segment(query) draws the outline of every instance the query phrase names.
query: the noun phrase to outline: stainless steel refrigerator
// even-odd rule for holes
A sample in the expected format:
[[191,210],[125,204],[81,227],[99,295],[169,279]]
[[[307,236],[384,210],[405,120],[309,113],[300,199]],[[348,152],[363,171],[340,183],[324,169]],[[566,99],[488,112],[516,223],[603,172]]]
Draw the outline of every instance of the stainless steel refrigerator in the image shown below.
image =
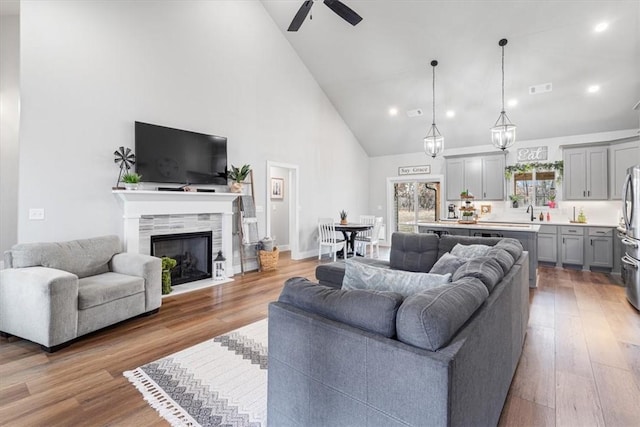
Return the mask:
[[640,310],[640,165],[635,165],[627,170],[627,174],[623,190],[623,203],[624,237],[621,239],[625,249],[625,253],[622,258],[622,272],[623,278],[626,288],[627,299],[636,309]]

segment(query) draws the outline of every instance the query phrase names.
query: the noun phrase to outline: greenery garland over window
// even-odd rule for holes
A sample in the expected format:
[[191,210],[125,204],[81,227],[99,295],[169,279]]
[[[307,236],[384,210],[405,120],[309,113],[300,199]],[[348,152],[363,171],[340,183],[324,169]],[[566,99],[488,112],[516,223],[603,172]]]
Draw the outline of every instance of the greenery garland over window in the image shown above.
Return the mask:
[[551,170],[556,171],[557,181],[560,182],[563,176],[564,166],[563,161],[558,161],[554,162],[546,163],[537,162],[525,163],[521,163],[511,166],[505,166],[505,177],[508,181],[512,177],[514,173],[525,173],[530,172],[534,170]]

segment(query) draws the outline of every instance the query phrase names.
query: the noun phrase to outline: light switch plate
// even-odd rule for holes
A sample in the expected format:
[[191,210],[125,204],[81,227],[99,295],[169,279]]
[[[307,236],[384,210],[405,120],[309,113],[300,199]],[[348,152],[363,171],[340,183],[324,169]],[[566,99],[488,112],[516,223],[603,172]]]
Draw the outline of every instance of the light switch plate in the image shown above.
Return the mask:
[[45,218],[45,212],[44,208],[30,208],[29,211],[29,220],[44,220]]

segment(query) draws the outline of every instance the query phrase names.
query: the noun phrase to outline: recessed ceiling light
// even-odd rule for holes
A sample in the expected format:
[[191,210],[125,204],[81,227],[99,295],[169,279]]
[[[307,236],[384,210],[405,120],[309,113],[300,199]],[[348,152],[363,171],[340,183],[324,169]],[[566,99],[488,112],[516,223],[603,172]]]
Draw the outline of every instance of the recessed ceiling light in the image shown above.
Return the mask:
[[398,113],[398,109],[396,107],[393,107],[389,108],[388,112],[390,116],[396,116]]
[[597,32],[601,32],[605,31],[608,27],[609,24],[606,22],[601,22],[594,27],[594,31]]
[[595,93],[599,91],[600,90],[600,86],[598,85],[592,85],[588,87],[587,90],[590,93]]
[[446,112],[446,116],[449,118],[451,118],[455,117],[455,111],[451,110],[449,110]]
[[516,99],[510,99],[507,103],[509,107],[514,107],[518,104],[518,100]]

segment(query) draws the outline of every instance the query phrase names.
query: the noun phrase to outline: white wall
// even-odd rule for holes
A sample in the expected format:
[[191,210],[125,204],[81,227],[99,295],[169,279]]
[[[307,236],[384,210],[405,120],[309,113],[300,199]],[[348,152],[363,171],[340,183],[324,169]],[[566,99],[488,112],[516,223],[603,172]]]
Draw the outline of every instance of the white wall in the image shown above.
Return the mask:
[[18,137],[20,106],[19,81],[19,16],[0,16],[0,253],[8,249],[17,242],[18,165],[19,151],[19,141]]
[[[257,206],[266,203],[265,159],[300,165],[300,251],[312,255],[317,249],[314,235],[318,216],[335,216],[341,208],[365,211],[367,206],[367,155],[272,20],[258,1],[190,1],[174,2],[160,1],[23,1],[21,11],[21,66],[22,106],[18,238],[20,242],[71,239],[110,233],[122,235],[122,212],[111,192],[118,172],[111,153],[120,145],[133,147],[133,122],[137,120],[228,137],[229,162],[238,165],[247,163],[253,165]],[[26,214],[33,206],[46,209],[46,221],[27,221]]]
[[[386,198],[386,178],[398,176],[398,166],[431,165],[431,173],[435,175],[440,174],[445,175],[445,160],[440,154],[435,160],[421,152],[408,154],[389,156],[383,156],[370,158],[369,167],[369,179],[371,183],[369,195],[370,204],[369,208],[377,214],[383,215],[387,211]],[[560,146],[613,141],[620,139],[637,136],[637,129],[610,132],[523,141],[518,141],[510,150],[506,158],[506,165],[516,165],[516,154],[518,148],[541,146],[548,146],[548,162],[562,160],[562,150]],[[558,189],[559,210],[553,213],[567,220],[572,205],[582,206],[600,221],[610,221],[617,222],[617,214],[620,202],[618,200],[597,202],[562,203],[562,185]],[[447,150],[442,154],[446,156],[459,155],[470,155],[497,151],[494,146],[488,145]],[[513,212],[507,210],[508,202],[482,202],[493,206],[494,214],[505,214]],[[512,194],[513,180],[507,185],[510,190],[507,194]],[[446,203],[443,203],[443,209],[446,209]]]

